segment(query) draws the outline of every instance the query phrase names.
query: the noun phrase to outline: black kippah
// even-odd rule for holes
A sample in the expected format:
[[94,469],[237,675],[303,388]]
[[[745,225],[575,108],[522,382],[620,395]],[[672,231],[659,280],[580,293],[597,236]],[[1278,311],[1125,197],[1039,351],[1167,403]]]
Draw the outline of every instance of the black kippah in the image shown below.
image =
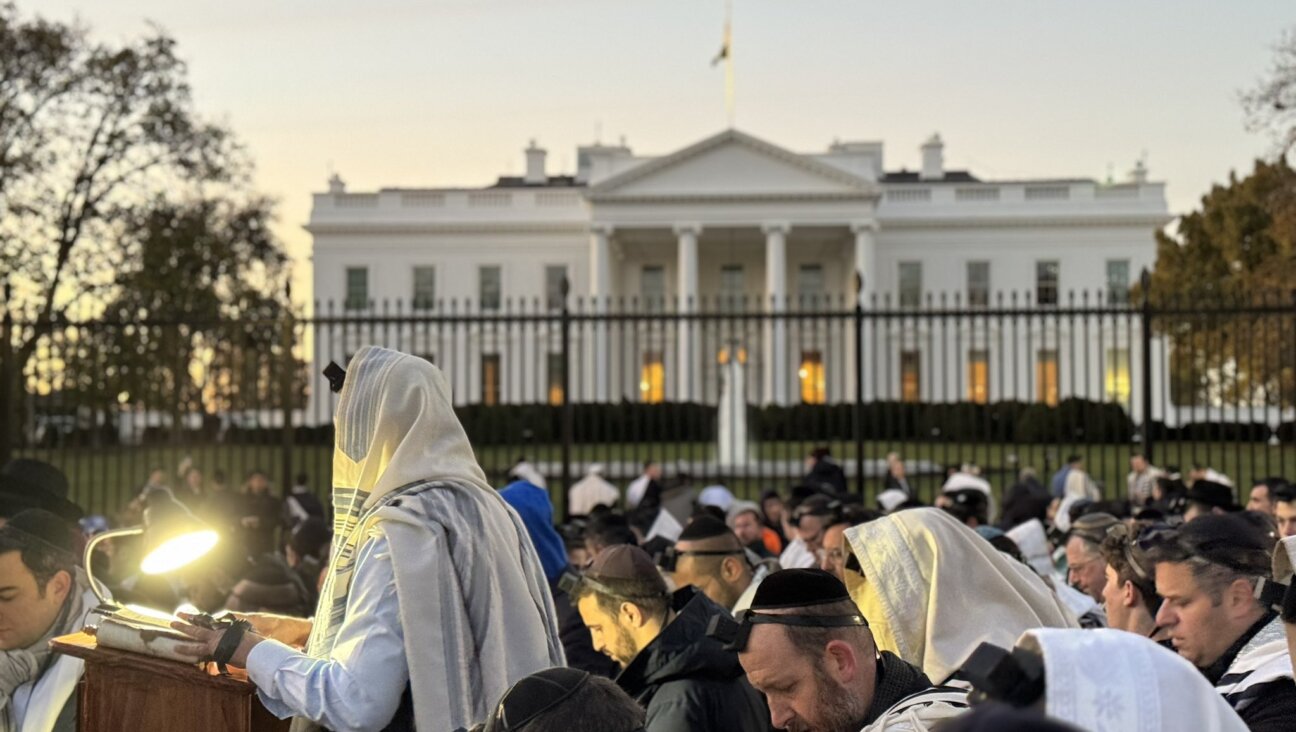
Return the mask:
[[591,676],[588,672],[564,667],[555,667],[535,673],[520,680],[504,694],[486,727],[493,732],[512,732],[520,729],[535,718],[565,701],[583,686]]
[[831,573],[818,569],[787,569],[770,574],[759,584],[751,605],[751,610],[800,608],[828,604],[851,599],[845,585]]
[[677,541],[695,541],[717,537],[732,533],[724,522],[710,515],[701,515],[696,518],[685,527],[679,536]]

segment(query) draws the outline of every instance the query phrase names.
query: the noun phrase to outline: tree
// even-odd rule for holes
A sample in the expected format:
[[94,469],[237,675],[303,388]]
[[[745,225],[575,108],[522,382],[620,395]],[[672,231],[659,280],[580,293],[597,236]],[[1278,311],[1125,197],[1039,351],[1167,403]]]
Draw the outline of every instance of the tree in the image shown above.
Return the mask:
[[1281,158],[1273,162],[1257,161],[1251,175],[1241,179],[1232,173],[1227,185],[1216,185],[1202,199],[1201,208],[1180,218],[1176,235],[1157,232],[1157,261],[1150,280],[1150,295],[1154,304],[1171,312],[1156,321],[1157,330],[1171,337],[1171,397],[1177,405],[1275,403],[1278,394],[1289,407],[1296,392],[1296,345],[1293,341],[1296,328],[1280,308],[1291,306],[1291,289],[1296,280],[1296,172]]
[[37,19],[24,20],[12,4],[0,5],[0,270],[5,280],[5,318],[26,323],[0,332],[0,458],[5,460],[12,445],[22,372],[40,349],[49,349],[58,324],[72,312],[94,312],[121,295],[122,285],[117,275],[139,241],[128,229],[140,223],[139,212],[156,204],[155,198],[201,200],[228,195],[246,181],[250,169],[229,130],[202,120],[194,110],[184,62],[177,55],[175,41],[156,28],[137,41],[115,46],[90,41],[84,28]]
[[1296,29],[1285,32],[1275,48],[1275,57],[1269,73],[1259,81],[1255,87],[1243,93],[1242,100],[1247,116],[1248,127],[1253,131],[1266,131],[1272,135],[1277,145],[1278,157],[1285,157],[1296,145]]

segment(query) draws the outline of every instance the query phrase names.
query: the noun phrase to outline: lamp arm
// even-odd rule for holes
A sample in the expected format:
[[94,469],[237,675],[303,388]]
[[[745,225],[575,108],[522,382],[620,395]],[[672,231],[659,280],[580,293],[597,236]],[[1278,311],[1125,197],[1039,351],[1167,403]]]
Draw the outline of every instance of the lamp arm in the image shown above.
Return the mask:
[[110,538],[140,535],[144,533],[144,526],[135,526],[107,531],[96,535],[86,545],[83,560],[89,586],[101,604],[114,604],[107,596],[105,591],[94,576],[92,568],[92,558],[94,550],[99,543]]

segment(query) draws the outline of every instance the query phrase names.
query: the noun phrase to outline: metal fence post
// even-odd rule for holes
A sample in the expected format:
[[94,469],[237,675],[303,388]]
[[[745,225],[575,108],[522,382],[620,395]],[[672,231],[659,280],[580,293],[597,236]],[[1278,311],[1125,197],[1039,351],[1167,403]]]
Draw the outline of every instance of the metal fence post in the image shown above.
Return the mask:
[[294,450],[294,427],[292,419],[294,405],[296,400],[293,392],[296,374],[293,352],[295,328],[291,297],[292,293],[291,282],[285,284],[285,310],[281,335],[282,363],[279,388],[280,392],[282,415],[281,456],[282,484],[286,498],[289,486],[293,485],[292,464],[292,454]]
[[569,297],[570,285],[569,280],[564,276],[561,283],[561,292],[562,298],[560,328],[562,363],[562,388],[561,417],[562,421],[561,440],[561,493],[562,501],[561,512],[565,519],[569,517],[567,494],[571,484],[571,453],[574,440],[574,410],[570,395],[572,385],[571,380],[571,350]]
[[1142,297],[1140,317],[1141,339],[1142,382],[1141,401],[1142,417],[1140,430],[1142,452],[1149,465],[1154,459],[1154,451],[1152,425],[1153,392],[1152,377],[1152,326],[1153,312],[1151,302],[1151,276],[1148,268],[1143,268],[1140,277]]
[[855,290],[854,324],[855,394],[853,413],[853,433],[855,442],[856,476],[857,489],[861,499],[867,500],[865,495],[863,406],[864,372],[863,363],[864,353],[863,338],[864,340],[863,328],[864,312],[862,299],[864,276],[862,272],[857,271],[854,278]]

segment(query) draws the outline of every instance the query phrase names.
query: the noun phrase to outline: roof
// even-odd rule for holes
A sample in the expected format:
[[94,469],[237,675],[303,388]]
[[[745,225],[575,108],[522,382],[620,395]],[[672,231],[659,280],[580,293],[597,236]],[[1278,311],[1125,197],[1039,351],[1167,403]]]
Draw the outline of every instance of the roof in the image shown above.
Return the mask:
[[893,171],[884,173],[881,182],[886,183],[929,183],[948,182],[959,183],[982,182],[966,170],[951,170],[945,171],[943,177],[939,179],[922,179],[919,171],[902,170],[897,172]]
[[504,188],[564,188],[585,187],[585,183],[576,181],[573,175],[561,175],[559,176],[549,176],[544,184],[527,183],[522,176],[500,176],[495,184],[488,187],[493,189]]

